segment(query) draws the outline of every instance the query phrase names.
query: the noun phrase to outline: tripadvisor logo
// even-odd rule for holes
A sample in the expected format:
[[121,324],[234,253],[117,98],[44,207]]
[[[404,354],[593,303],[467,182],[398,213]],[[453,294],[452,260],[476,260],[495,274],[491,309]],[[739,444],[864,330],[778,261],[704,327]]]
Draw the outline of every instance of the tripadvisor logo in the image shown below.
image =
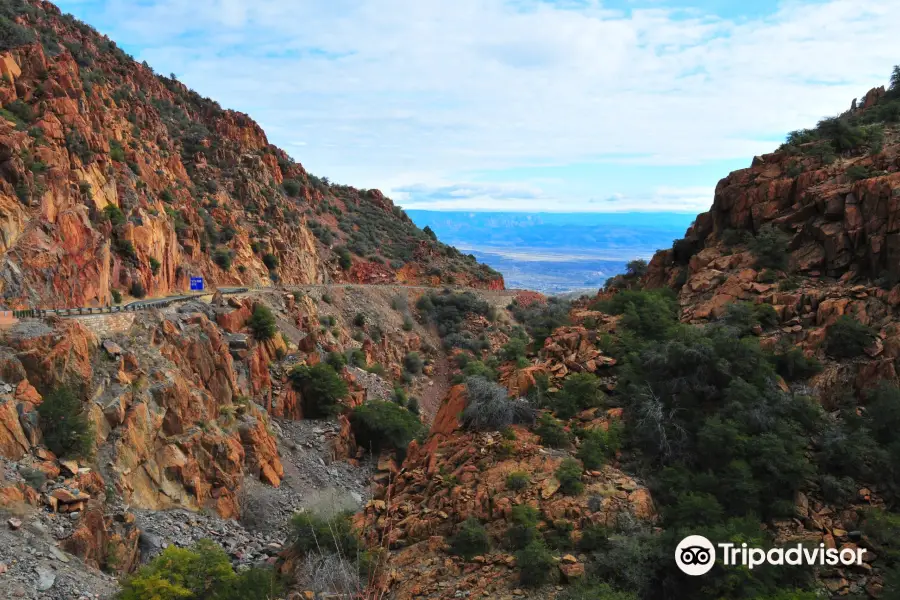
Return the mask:
[[763,565],[777,565],[849,566],[862,564],[866,549],[858,548],[826,548],[824,544],[811,547],[800,544],[788,547],[766,549],[748,546],[748,544],[720,543],[715,546],[704,536],[692,535],[683,539],[675,549],[675,561],[680,570],[688,575],[695,576],[703,575],[711,570],[718,558],[724,566],[745,566],[750,569]]

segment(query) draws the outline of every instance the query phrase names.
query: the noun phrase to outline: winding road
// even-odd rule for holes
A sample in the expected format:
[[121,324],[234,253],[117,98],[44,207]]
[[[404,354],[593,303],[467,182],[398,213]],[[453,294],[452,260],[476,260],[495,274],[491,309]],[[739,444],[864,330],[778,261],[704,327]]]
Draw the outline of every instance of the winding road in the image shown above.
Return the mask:
[[364,288],[389,288],[413,290],[451,289],[455,291],[474,291],[482,293],[489,291],[506,296],[515,295],[519,290],[512,289],[498,290],[489,290],[456,286],[432,286],[408,285],[392,283],[382,284],[334,283],[330,284],[303,284],[287,286],[245,287],[227,287],[212,289],[200,293],[180,294],[159,298],[136,300],[122,305],[102,307],[78,307],[55,309],[29,309],[12,311],[15,317],[22,318],[35,317],[39,318],[53,315],[74,318],[95,315],[142,311],[169,306],[174,303],[183,302],[211,295],[218,292],[224,295],[272,291],[302,291],[307,289]]

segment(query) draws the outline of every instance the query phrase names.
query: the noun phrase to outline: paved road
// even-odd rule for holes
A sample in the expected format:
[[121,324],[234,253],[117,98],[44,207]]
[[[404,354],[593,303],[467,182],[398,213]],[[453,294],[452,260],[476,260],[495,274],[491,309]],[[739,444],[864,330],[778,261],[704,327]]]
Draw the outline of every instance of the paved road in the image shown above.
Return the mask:
[[[386,288],[418,290],[428,290],[449,288],[455,291],[476,291],[481,292],[492,291],[481,288],[470,288],[454,286],[431,286],[396,284],[397,283],[381,284],[334,283],[330,284],[305,284],[285,286],[272,286],[251,288],[241,287],[226,287],[208,290],[201,293],[181,294],[161,298],[137,300],[126,304],[112,307],[79,307],[59,309],[38,309],[34,315],[26,314],[30,311],[15,311],[18,316],[38,316],[57,315],[71,317],[84,317],[92,315],[141,311],[168,306],[174,303],[186,301],[220,292],[225,295],[255,292],[303,290],[313,288],[324,288],[328,289],[341,288]],[[511,289],[493,290],[493,292],[514,295],[518,290]]]

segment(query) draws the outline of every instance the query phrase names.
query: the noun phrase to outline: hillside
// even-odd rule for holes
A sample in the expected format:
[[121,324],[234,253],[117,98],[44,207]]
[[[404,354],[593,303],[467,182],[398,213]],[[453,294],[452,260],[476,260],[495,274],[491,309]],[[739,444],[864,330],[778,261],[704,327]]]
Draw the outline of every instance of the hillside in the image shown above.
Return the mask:
[[155,74],[149,65],[136,63],[113,42],[45,1],[11,0],[0,5],[0,139],[0,294],[9,307],[107,305],[120,296],[156,296],[187,289],[189,277],[203,275],[211,285],[262,285],[331,282],[452,284],[503,289],[502,276],[418,229],[402,211],[377,190],[359,190],[313,176],[281,150],[269,144],[263,130],[245,114],[227,110],[174,79]]

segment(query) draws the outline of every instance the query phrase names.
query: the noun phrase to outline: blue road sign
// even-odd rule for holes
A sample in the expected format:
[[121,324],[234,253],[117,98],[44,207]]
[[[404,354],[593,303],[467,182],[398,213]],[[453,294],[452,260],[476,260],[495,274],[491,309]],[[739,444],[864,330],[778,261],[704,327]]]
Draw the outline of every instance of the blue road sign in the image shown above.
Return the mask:
[[203,277],[190,277],[190,287],[191,291],[204,291],[204,282]]

